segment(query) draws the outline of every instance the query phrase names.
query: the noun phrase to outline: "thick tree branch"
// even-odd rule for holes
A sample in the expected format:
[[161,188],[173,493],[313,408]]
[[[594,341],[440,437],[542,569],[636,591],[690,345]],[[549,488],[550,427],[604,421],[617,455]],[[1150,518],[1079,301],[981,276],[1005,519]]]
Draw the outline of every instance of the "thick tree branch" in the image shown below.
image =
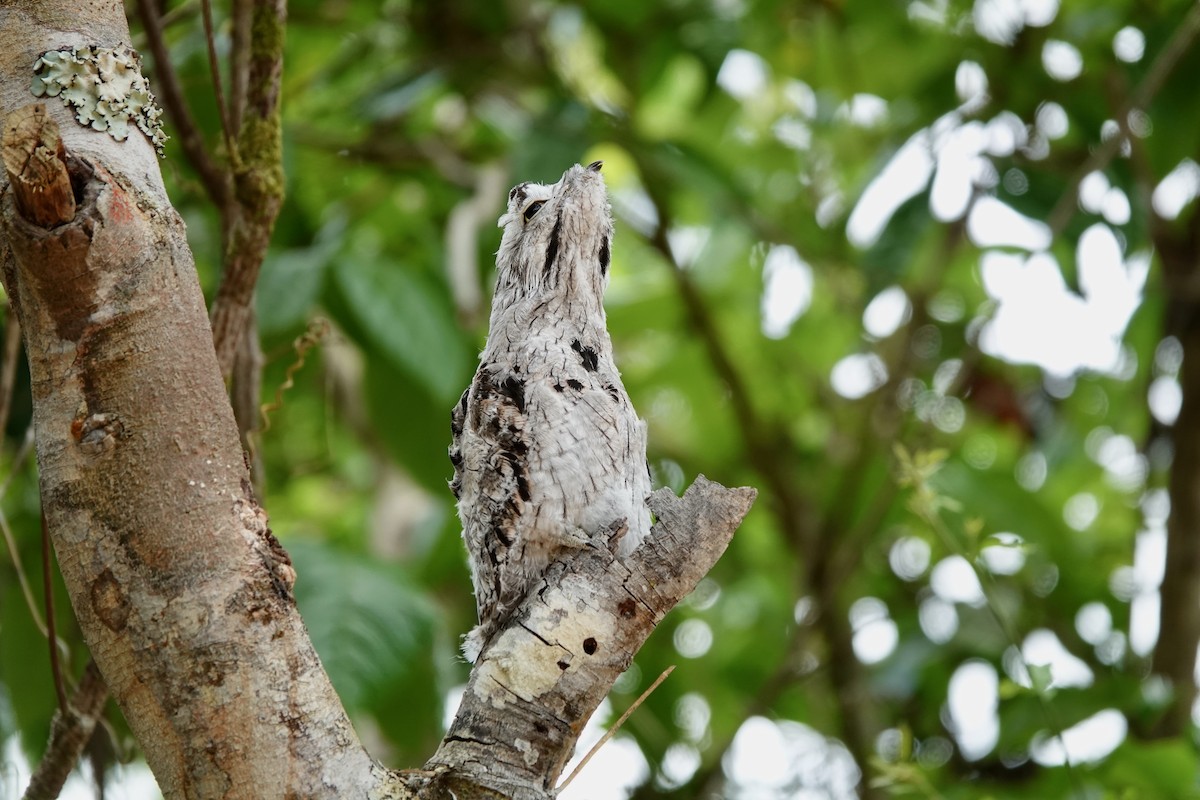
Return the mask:
[[[681,499],[664,488],[653,494],[649,504],[658,520],[650,535],[629,558],[620,559],[607,549],[586,550],[567,562],[557,562],[539,590],[528,599],[484,653],[474,669],[459,711],[440,748],[426,766],[423,798],[500,796],[517,800],[548,800],[588,718],[660,621],[717,562],[757,495],[753,488],[727,489],[700,476]],[[483,789],[500,794],[465,794]]]

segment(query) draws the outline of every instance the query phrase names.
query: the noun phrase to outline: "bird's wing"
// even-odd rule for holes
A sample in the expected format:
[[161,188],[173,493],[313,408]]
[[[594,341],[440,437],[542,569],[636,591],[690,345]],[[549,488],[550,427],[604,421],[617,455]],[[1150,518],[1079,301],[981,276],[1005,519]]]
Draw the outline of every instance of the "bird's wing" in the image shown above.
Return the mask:
[[494,615],[496,605],[508,606],[519,600],[524,587],[506,574],[509,552],[517,539],[519,522],[530,497],[527,468],[529,450],[526,427],[524,383],[516,377],[499,375],[482,366],[474,379],[465,403],[461,403],[454,414],[461,414],[460,434],[455,437],[459,448],[456,472],[465,539],[473,565],[473,574],[481,623]]

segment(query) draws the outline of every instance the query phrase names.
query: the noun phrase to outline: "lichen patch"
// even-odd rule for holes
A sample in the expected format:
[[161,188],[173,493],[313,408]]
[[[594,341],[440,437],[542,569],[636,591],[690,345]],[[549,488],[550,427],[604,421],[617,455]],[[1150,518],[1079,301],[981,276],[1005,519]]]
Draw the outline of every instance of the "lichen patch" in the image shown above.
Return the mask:
[[125,141],[130,134],[131,124],[142,131],[154,146],[159,156],[163,157],[163,145],[167,139],[160,120],[162,109],[158,106],[146,80],[140,73],[140,57],[134,49],[124,46],[110,49],[92,45],[78,45],[74,47],[45,52],[35,63],[31,90],[35,97],[59,97],[63,104],[72,108],[79,123],[95,130],[109,133],[116,141]]

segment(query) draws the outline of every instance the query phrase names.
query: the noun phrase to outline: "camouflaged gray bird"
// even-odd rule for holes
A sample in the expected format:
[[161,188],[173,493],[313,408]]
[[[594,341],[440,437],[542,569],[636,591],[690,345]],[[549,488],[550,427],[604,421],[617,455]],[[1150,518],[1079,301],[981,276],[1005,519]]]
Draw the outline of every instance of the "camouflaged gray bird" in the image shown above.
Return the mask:
[[456,471],[451,487],[456,496],[472,573],[480,624],[465,637],[462,651],[471,663],[556,558],[591,544],[607,547],[619,535],[618,554],[628,555],[650,531],[650,480],[646,464],[646,425],[637,416],[614,363],[603,304],[610,260],[613,225],[600,161],[586,167],[572,166],[556,184],[521,183],[510,190],[507,211],[497,223],[505,230],[497,258],[497,277],[487,341],[476,375],[453,412],[450,457]]

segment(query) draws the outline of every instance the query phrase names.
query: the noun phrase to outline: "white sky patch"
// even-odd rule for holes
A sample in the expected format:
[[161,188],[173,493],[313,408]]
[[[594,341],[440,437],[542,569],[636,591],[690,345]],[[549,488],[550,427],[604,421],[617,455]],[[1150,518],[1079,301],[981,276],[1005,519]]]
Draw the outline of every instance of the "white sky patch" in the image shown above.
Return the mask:
[[445,695],[443,705],[443,712],[442,725],[443,731],[449,730],[460,706],[466,688],[466,684],[461,684],[448,690]]
[[1068,651],[1053,632],[1044,628],[1034,630],[1027,635],[1022,645],[1021,651],[1024,659],[1024,665],[1019,659],[1009,658],[1005,660],[1005,667],[1013,681],[1027,688],[1032,687],[1032,682],[1025,669],[1025,664],[1032,666],[1049,666],[1051,675],[1050,688],[1088,688],[1094,681],[1094,674],[1086,663]]
[[827,228],[842,215],[844,208],[844,196],[838,189],[832,189],[822,197],[815,211],[815,219],[820,227]]
[[1033,27],[1044,27],[1050,24],[1056,17],[1059,7],[1059,0],[1020,0],[1020,4],[1026,25]]
[[[1031,748],[1032,759],[1043,766],[1063,766],[1067,754],[1073,764],[1099,761],[1105,758],[1121,744],[1127,733],[1127,721],[1122,713],[1114,709],[1105,709],[1064,731],[1061,738],[1047,735],[1034,742]],[[1062,751],[1064,741],[1066,752]]]
[[1025,123],[1013,113],[1008,111],[1002,111],[987,123],[985,130],[987,136],[985,149],[988,154],[999,157],[1006,157],[1011,155],[1019,148],[1026,144],[1028,137],[1028,133]]
[[907,13],[910,20],[927,22],[937,26],[943,26],[946,20],[948,0],[914,0],[908,4]]
[[977,32],[986,39],[996,44],[1007,45],[1012,43],[1024,24],[1024,14],[1021,8],[1020,0],[977,0],[973,9],[973,20]]
[[928,569],[931,558],[931,547],[925,540],[912,536],[904,536],[895,541],[889,551],[888,560],[893,572],[904,581],[913,581],[920,577]]
[[1023,26],[1042,27],[1050,24],[1056,16],[1059,8],[1059,0],[976,0],[973,11],[973,18],[976,29],[982,36],[997,44],[1007,45],[1012,43]]
[[1079,204],[1086,211],[1096,215],[1102,211],[1104,199],[1110,188],[1110,184],[1106,175],[1100,171],[1093,171],[1083,178],[1079,186]]
[[688,740],[694,743],[699,742],[708,734],[712,715],[711,707],[703,695],[697,692],[687,692],[676,703],[674,717],[674,721]]
[[610,194],[616,211],[630,226],[643,235],[650,236],[659,223],[656,207],[647,193],[639,187],[623,187],[613,190]]
[[1137,264],[1127,264],[1122,261],[1121,247],[1111,229],[1104,225],[1097,224],[1090,227],[1080,236],[1077,253],[1077,269],[1080,286],[1090,305],[1095,305],[1098,312],[1105,316],[1122,320],[1120,327],[1122,331],[1130,318],[1140,304],[1141,292],[1146,276],[1144,268]]
[[854,95],[838,108],[837,117],[859,127],[866,128],[874,127],[882,123],[887,118],[888,106],[886,100],[875,95],[864,93],[859,93]]
[[1098,645],[1105,641],[1113,629],[1113,623],[1111,611],[1103,602],[1093,601],[1080,608],[1076,615],[1075,622],[1075,627],[1082,640],[1093,645]]
[[1074,495],[1067,500],[1063,508],[1064,521],[1072,528],[1078,531],[1087,530],[1094,522],[1098,516],[1101,508],[1099,501],[1093,493],[1082,492]]
[[[641,784],[649,777],[649,765],[634,741],[626,736],[618,735],[599,750],[580,774],[559,796],[564,800],[625,800],[632,789]],[[562,775],[569,775],[577,764],[605,732],[606,728],[600,721],[609,719],[613,714],[609,700],[605,698],[588,722],[578,741],[574,756],[564,769]]]
[[1033,451],[1022,457],[1018,462],[1014,470],[1017,482],[1026,490],[1032,492],[1039,490],[1044,483],[1048,473],[1048,465],[1045,455],[1038,451]]
[[1164,425],[1170,426],[1174,424],[1180,411],[1182,400],[1182,391],[1177,379],[1171,376],[1160,376],[1151,383],[1148,392],[1148,404],[1151,412],[1155,419]]
[[662,778],[668,787],[676,787],[681,786],[693,777],[701,764],[700,754],[695,747],[687,744],[676,743],[669,746],[664,754],[661,766]]
[[1115,434],[1107,437],[1092,458],[1103,467],[1110,485],[1125,491],[1134,491],[1141,488],[1148,473],[1148,464],[1144,455],[1138,452],[1137,446],[1131,438],[1125,435]]
[[1135,594],[1130,604],[1130,613],[1129,648],[1136,654],[1143,657],[1149,655],[1157,642],[1160,630],[1161,595],[1158,591]]
[[818,103],[816,94],[809,84],[797,79],[787,80],[784,86],[784,95],[800,114],[809,119],[815,118],[818,110]]
[[1131,217],[1131,205],[1124,191],[1116,187],[1111,187],[1105,195],[1101,205],[1101,212],[1107,222],[1115,226],[1121,226],[1127,224]]
[[1152,651],[1159,637],[1160,625],[1161,595],[1158,590],[1165,574],[1167,537],[1164,520],[1152,520],[1147,518],[1147,529],[1139,532],[1135,540],[1134,561],[1130,577],[1132,595],[1130,609],[1129,648],[1139,656],[1146,656]]
[[1048,75],[1054,79],[1063,82],[1071,81],[1082,73],[1083,61],[1080,51],[1073,45],[1067,42],[1058,40],[1049,40],[1044,43],[1042,54],[1043,65]]
[[1138,28],[1127,26],[1118,31],[1114,37],[1113,44],[1114,54],[1121,60],[1128,63],[1135,63],[1141,60],[1145,51],[1145,36]]
[[762,92],[767,83],[769,74],[767,63],[757,54],[743,49],[732,49],[727,55],[717,75],[717,83],[730,95],[740,100],[745,100]]
[[762,321],[761,328],[764,335],[770,338],[778,339],[786,336],[794,323],[810,306],[813,292],[813,272],[811,266],[799,256],[798,252],[791,245],[773,245],[769,250],[763,264],[764,288],[760,305]]
[[1016,534],[1009,532],[1002,532],[994,535],[991,540],[995,542],[984,547],[980,553],[980,557],[986,569],[992,574],[1005,575],[1013,575],[1020,571],[1024,565],[1026,560],[1025,554],[1022,548],[1023,542],[1022,538]]
[[831,385],[837,393],[849,399],[858,399],[883,386],[887,379],[887,370],[882,360],[875,354],[853,354],[845,357],[835,364],[831,373]]
[[[156,781],[146,763],[140,760],[127,764],[118,764],[111,766],[107,777],[106,796],[110,800],[140,800],[144,798],[162,797]],[[0,759],[0,797],[19,797],[25,791],[32,776],[30,765],[26,759],[17,737],[13,736],[4,741]],[[93,800],[96,795],[90,769],[84,766],[70,774],[59,796],[60,800]]]
[[678,653],[685,658],[700,658],[708,652],[713,643],[713,635],[711,627],[702,619],[692,618],[684,621],[674,630],[673,643]]
[[1069,132],[1069,119],[1063,107],[1054,101],[1046,101],[1040,104],[1035,114],[1035,123],[1038,130],[1049,140],[1055,140],[1061,138]]
[[796,116],[781,116],[772,126],[772,132],[777,140],[783,144],[793,149],[803,151],[810,147],[812,139],[812,131],[808,124]]
[[1167,543],[1167,534],[1165,528],[1160,524],[1138,533],[1135,543],[1134,562],[1134,574],[1140,589],[1147,591],[1156,590],[1161,584],[1165,574]]
[[930,142],[928,130],[922,130],[913,136],[899,149],[888,163],[866,187],[850,215],[846,230],[849,241],[857,247],[866,248],[876,241],[894,212],[903,203],[926,188],[933,170],[933,160],[930,154]]
[[755,715],[746,720],[739,729],[723,763],[725,774],[741,790],[738,795],[749,798],[781,796],[785,789],[788,797],[803,798],[818,797],[830,800],[851,800],[857,797],[855,788],[861,773],[846,748],[837,740],[825,737],[810,727],[794,721],[775,722]]
[[693,264],[702,251],[710,236],[710,229],[703,226],[683,226],[670,229],[667,233],[668,242],[672,254],[679,266],[686,268]]
[[891,335],[905,322],[910,318],[912,309],[908,297],[900,286],[891,286],[878,293],[868,304],[863,315],[863,327],[869,335],[877,339],[884,339]]
[[957,631],[959,623],[957,609],[953,604],[933,595],[922,600],[918,610],[918,619],[922,631],[929,640],[936,644],[942,644],[951,640]]
[[1081,236],[1077,253],[1081,297],[1068,290],[1054,258],[1042,252],[1028,258],[996,252],[985,253],[981,262],[981,272],[986,292],[998,302],[998,308],[981,333],[980,343],[984,352],[1011,362],[1037,364],[1055,377],[1066,378],[1083,369],[1115,375],[1123,370],[1121,339],[1132,314],[1139,305],[1149,263],[1140,257],[1122,261],[1118,242],[1109,227],[1095,224]]
[[988,144],[985,126],[976,120],[957,127],[939,138],[937,145],[937,166],[930,197],[930,208],[935,218],[944,221],[958,220],[966,211],[973,193],[975,180],[983,173],[990,162],[980,158],[980,154]]
[[890,618],[887,606],[883,601],[873,597],[863,597],[854,603],[849,612],[850,620],[853,632],[852,647],[859,661],[868,665],[877,663],[888,657],[894,650],[899,640],[897,624]]
[[966,60],[958,65],[955,75],[955,89],[963,111],[969,111],[981,107],[987,102],[989,82],[986,73],[980,64],[974,61]]
[[986,602],[984,594],[977,575],[969,562],[961,556],[953,555],[943,559],[935,565],[930,575],[930,586],[938,597],[950,603],[962,603],[976,607],[982,607]]
[[956,669],[949,683],[947,703],[954,734],[964,758],[970,761],[978,760],[988,754],[997,745],[1000,729],[997,715],[999,680],[993,665],[981,660],[973,659],[965,662]]
[[1049,246],[1051,239],[1049,228],[1044,223],[1021,214],[993,196],[982,196],[977,199],[968,218],[967,231],[973,243],[980,248],[995,247],[1015,247],[1031,251],[1043,250]]
[[1184,160],[1162,179],[1152,194],[1152,206],[1155,213],[1164,220],[1175,220],[1187,204],[1193,201],[1200,193],[1200,165],[1189,158]]

